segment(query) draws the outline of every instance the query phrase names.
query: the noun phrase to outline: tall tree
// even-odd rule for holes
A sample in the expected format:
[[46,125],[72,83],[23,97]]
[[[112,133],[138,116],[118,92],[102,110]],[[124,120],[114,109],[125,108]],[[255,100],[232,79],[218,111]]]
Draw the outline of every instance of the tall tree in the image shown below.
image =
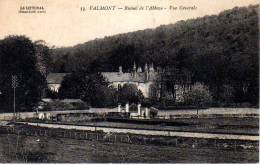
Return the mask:
[[34,42],[36,55],[37,61],[36,65],[38,69],[41,73],[43,75],[46,77],[51,70],[50,71],[52,64],[52,59],[50,54],[51,54],[50,50],[46,43],[42,40],[39,40]]
[[40,100],[43,88],[47,86],[44,78],[38,70],[36,66],[37,60],[36,55],[35,46],[30,39],[24,36],[10,36],[0,41],[0,89],[1,93],[0,98],[0,104],[1,108],[6,110],[11,111],[13,103],[13,99],[14,95],[12,87],[12,75],[16,75],[17,77],[16,100],[16,104],[17,110],[24,111],[30,111],[37,103]]
[[84,71],[80,71],[82,72],[75,72],[69,75],[65,76],[64,80],[62,81],[61,86],[59,92],[59,98],[63,99],[68,98],[75,99],[81,99],[86,102],[92,106],[97,107],[102,107],[115,105],[117,101],[116,91],[113,87],[108,87],[108,83],[103,76],[99,73],[91,73]]

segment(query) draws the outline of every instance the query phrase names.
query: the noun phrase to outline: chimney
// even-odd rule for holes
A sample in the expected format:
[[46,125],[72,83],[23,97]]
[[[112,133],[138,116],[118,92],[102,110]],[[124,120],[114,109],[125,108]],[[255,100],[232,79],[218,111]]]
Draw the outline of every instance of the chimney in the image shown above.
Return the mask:
[[154,68],[153,63],[152,63],[149,68],[150,73],[151,72],[154,72]]
[[123,73],[122,68],[122,66],[119,66],[119,74],[122,74]]
[[137,75],[136,70],[136,65],[134,61],[133,72],[133,76],[135,79]]

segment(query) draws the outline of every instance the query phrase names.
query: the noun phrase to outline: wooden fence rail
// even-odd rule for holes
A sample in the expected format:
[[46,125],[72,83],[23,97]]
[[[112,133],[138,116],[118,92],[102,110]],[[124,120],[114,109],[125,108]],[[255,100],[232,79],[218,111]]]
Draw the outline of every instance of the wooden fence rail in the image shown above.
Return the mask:
[[30,136],[44,137],[67,138],[75,139],[80,140],[86,140],[106,142],[116,142],[125,143],[146,145],[150,144],[157,145],[163,145],[179,147],[205,148],[216,148],[238,150],[243,149],[247,149],[258,150],[259,141],[255,141],[234,140],[212,139],[191,138],[183,137],[166,137],[150,135],[125,134],[119,133],[106,133],[99,131],[83,131],[77,130],[55,129],[45,128],[34,126],[25,126],[21,127],[11,127],[1,128],[1,133],[5,132],[6,133],[23,135]]

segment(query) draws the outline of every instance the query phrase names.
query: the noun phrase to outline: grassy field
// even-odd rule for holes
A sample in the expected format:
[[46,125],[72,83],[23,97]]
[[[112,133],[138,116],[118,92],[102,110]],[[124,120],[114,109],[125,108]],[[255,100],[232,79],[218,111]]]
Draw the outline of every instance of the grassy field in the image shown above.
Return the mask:
[[[44,137],[7,134],[0,134],[0,163],[24,163],[28,162],[33,163],[114,163],[255,163],[259,161],[259,150],[245,147],[244,149],[238,149],[221,147],[207,146],[202,147],[190,145],[185,147],[178,145],[179,146],[159,145],[151,144],[147,145],[120,143],[121,142],[116,143],[96,141],[86,140],[80,140],[65,138]],[[155,125],[115,122],[105,122],[95,123],[95,125],[104,125],[120,127],[143,128],[169,129],[176,130],[196,130],[208,132],[213,132],[217,131],[221,132],[254,134],[258,134],[259,128],[259,118],[213,118],[209,119],[205,118],[194,118],[192,119],[174,119],[175,122],[186,123],[183,125]],[[88,125],[92,123],[84,123]]]
[[197,148],[195,147],[185,148],[170,146],[142,145],[119,143],[99,142],[95,141],[79,140],[63,138],[57,138],[59,139],[43,137],[22,136],[3,134],[0,137],[0,159],[1,163],[30,162],[72,163],[246,163],[248,162],[253,163],[258,162],[258,151],[254,150],[234,150],[210,148]]
[[250,134],[258,134],[259,132],[259,119],[257,118],[250,118],[246,117],[248,118],[208,118],[176,119],[171,119],[172,123],[155,124],[151,124],[134,122],[130,123],[121,121],[122,122],[115,122],[117,121],[111,122],[106,121],[98,122],[84,122],[86,123],[81,122],[80,124],[84,125],[84,124],[88,125],[99,126],[104,126],[115,127],[128,128],[151,129],[164,130],[187,131],[196,132],[227,133]]
[[[199,109],[199,113],[200,115],[205,114],[222,114],[220,115],[227,114],[258,114],[259,116],[259,109],[257,108],[217,108],[211,107],[213,108],[203,109]],[[159,111],[158,115],[174,115],[189,114],[187,115],[197,114],[197,110],[195,109],[187,109],[183,110],[182,109],[178,110],[163,110]]]

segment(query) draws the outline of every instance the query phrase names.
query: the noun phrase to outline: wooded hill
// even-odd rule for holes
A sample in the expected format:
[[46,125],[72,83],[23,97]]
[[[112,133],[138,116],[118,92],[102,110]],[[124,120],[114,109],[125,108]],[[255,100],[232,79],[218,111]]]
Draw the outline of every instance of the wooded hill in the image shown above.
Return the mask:
[[209,86],[212,93],[217,100],[225,100],[230,99],[236,102],[247,102],[258,103],[258,14],[259,6],[254,6],[235,8],[228,10],[222,12],[218,15],[205,16],[201,18],[182,21],[172,24],[159,26],[159,28],[142,30],[125,34],[121,34],[94,40],[71,47],[52,49],[53,64],[53,72],[71,72],[86,68],[99,71],[114,71],[118,70],[118,66],[123,66],[124,71],[131,70],[134,61],[140,66],[144,66],[145,63],[152,63],[156,66],[166,67],[164,66],[174,67],[180,69],[186,69],[192,73],[192,82],[202,82]]

